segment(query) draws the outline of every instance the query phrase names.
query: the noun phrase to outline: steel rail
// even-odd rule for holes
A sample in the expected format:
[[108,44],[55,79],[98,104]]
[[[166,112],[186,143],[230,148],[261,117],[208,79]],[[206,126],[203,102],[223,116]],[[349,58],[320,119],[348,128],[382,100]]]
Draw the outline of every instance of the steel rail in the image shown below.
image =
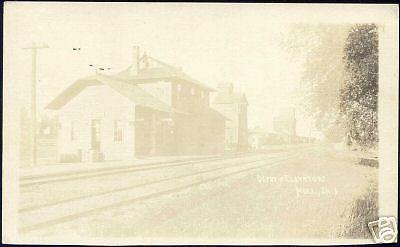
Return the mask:
[[[74,220],[86,216],[91,215],[98,212],[116,208],[133,203],[149,199],[156,197],[173,193],[181,191],[191,187],[197,186],[206,183],[238,174],[261,168],[266,166],[271,167],[298,156],[298,153],[293,155],[289,156],[260,165],[250,167],[237,171],[231,172],[221,175],[214,177],[209,178],[196,182],[174,188],[163,190],[134,198],[126,200],[113,203],[103,206],[96,208],[88,209],[83,211],[60,217],[42,222],[37,223],[27,226],[21,227],[17,230],[21,233],[26,233],[31,231],[40,229]],[[265,160],[265,158],[260,160],[250,161],[246,162],[245,164],[241,163],[241,165],[247,165],[253,163],[259,162]],[[198,175],[196,174],[192,174],[191,176]],[[231,167],[224,167],[227,168],[233,168]],[[178,179],[183,177],[178,177]]]

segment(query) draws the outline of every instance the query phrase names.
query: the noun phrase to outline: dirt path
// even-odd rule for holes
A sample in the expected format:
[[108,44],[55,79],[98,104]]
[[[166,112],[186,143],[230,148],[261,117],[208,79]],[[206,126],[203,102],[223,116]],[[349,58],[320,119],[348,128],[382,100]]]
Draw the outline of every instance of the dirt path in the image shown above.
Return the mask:
[[229,186],[209,194],[208,198],[201,200],[194,205],[187,204],[182,213],[163,221],[159,219],[155,229],[151,229],[147,232],[153,236],[175,236],[229,238],[327,238],[336,238],[347,222],[353,203],[368,189],[371,179],[376,179],[377,173],[376,169],[354,165],[355,159],[343,153],[335,153],[329,150],[319,150],[320,152],[307,155],[300,159],[275,167],[257,170],[233,182]]

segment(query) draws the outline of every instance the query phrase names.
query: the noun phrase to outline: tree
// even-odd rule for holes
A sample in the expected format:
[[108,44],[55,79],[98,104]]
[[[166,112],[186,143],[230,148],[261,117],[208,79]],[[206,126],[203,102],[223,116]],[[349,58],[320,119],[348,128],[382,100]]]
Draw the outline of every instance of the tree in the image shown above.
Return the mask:
[[345,76],[344,84],[340,91],[340,96],[339,100],[340,110],[345,119],[346,133],[348,144],[357,144],[364,148],[368,148],[375,147],[378,142],[378,121],[377,117],[378,97],[378,30],[376,24],[359,24],[354,26],[349,33],[344,50]]
[[304,24],[297,24],[292,26],[289,33],[283,41],[284,47],[291,53],[293,57],[299,59],[303,67],[301,83],[297,91],[297,96],[299,104],[305,113],[311,117],[314,121],[317,129],[323,132],[329,141],[342,141],[344,136],[344,131],[338,103],[339,90],[344,80],[344,73],[343,54],[345,41],[351,26],[345,25],[323,24],[316,25]]

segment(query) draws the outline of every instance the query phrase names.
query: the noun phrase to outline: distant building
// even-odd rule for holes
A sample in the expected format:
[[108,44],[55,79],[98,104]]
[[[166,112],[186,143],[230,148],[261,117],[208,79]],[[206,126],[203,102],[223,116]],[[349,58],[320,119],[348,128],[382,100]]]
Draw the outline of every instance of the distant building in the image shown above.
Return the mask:
[[192,78],[179,69],[158,60],[145,54],[139,57],[139,48],[135,48],[132,65],[119,73],[111,75],[97,73],[91,76],[78,80],[66,89],[48,105],[47,109],[58,111],[60,127],[58,135],[58,152],[60,160],[68,160],[72,157],[79,161],[114,160],[128,160],[138,156],[157,155],[182,155],[217,154],[224,151],[225,127],[226,117],[209,107],[209,93],[214,90]]
[[266,148],[269,147],[267,146],[284,144],[284,141],[279,134],[269,132],[264,129],[259,127],[256,127],[252,129],[249,129],[248,135],[249,145],[251,150],[261,150]]
[[273,122],[273,127],[275,132],[283,142],[288,143],[294,143],[296,138],[296,124],[295,109],[290,107],[280,109],[278,115],[274,117]]
[[246,97],[244,93],[235,93],[233,88],[233,84],[229,83],[227,84],[221,84],[217,86],[218,91],[216,96],[212,103],[212,107],[222,114],[231,121],[226,121],[225,142],[225,146],[227,150],[243,151],[248,149],[247,116],[247,109],[248,103]]
[[266,140],[266,135],[267,135],[266,131],[259,127],[255,127],[255,128],[249,130],[248,133],[248,142],[251,150],[257,150],[262,149],[265,144]]
[[[37,163],[42,164],[48,162],[52,162],[56,161],[57,149],[57,118],[47,116],[43,114],[37,117],[36,147]],[[30,113],[26,108],[22,108],[20,112],[20,165],[23,167],[29,165],[32,160],[32,151],[31,137],[32,125]]]

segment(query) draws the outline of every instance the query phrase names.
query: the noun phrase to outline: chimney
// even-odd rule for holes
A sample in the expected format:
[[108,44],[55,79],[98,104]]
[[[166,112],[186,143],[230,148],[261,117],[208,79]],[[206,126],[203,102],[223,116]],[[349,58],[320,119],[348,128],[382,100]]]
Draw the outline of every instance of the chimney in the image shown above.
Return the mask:
[[140,52],[139,46],[133,46],[132,59],[132,63],[130,71],[131,75],[137,75],[139,70],[139,66]]
[[233,84],[231,83],[221,83],[223,84],[218,84],[217,87],[218,92],[225,94],[228,94],[229,95],[233,93]]

